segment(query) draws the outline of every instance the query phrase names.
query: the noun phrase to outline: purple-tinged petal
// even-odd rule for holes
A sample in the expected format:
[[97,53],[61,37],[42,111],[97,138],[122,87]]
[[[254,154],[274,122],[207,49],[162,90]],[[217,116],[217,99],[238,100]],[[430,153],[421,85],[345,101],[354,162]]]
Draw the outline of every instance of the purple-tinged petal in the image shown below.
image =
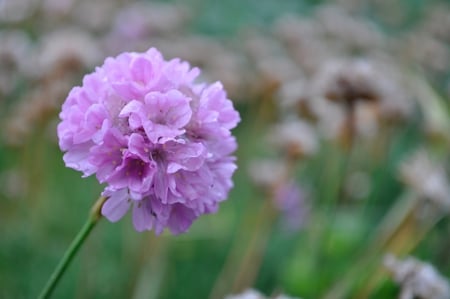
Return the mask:
[[108,198],[103,205],[101,211],[102,215],[106,217],[109,221],[114,222],[118,221],[125,215],[129,208],[131,203],[130,202],[127,189],[123,189],[118,191],[106,192],[103,194],[110,194]]
[[136,100],[132,100],[123,107],[118,116],[121,117],[126,117],[131,115],[132,114],[138,114],[143,111],[144,107],[142,102]]
[[128,187],[130,191],[143,194],[148,192],[153,182],[154,176],[157,170],[157,164],[153,161],[147,162],[143,161],[138,157],[130,153],[126,153],[123,160],[121,165],[117,167],[111,175],[106,180],[109,184],[111,186],[117,189]]
[[167,202],[168,190],[169,187],[168,182],[168,177],[164,170],[160,165],[157,172],[154,177],[154,188],[155,196],[164,204],[168,203]]
[[133,100],[123,107],[119,114],[119,117],[123,118],[124,117],[128,117],[128,122],[132,130],[142,127],[145,123],[146,122],[143,103],[139,102],[140,101]]
[[155,123],[167,125],[168,127],[176,129],[183,127],[188,123],[191,117],[192,113],[191,109],[189,105],[190,99],[177,90],[172,90],[166,93],[154,92],[149,93],[145,98],[145,102],[147,107],[147,115],[150,120]]
[[156,124],[151,122],[146,122],[143,127],[147,137],[152,143],[159,144],[163,144],[167,142],[168,141],[175,140],[176,137],[181,135],[184,134],[185,130],[173,129],[165,125]]
[[83,144],[77,145],[72,146],[71,150],[64,154],[63,159],[66,165],[71,168],[78,170],[82,172],[84,177],[91,175],[98,169],[88,161],[89,154],[89,150],[93,144],[87,143]]
[[106,132],[103,139],[103,143],[92,147],[90,153],[88,160],[91,164],[97,166],[97,171],[96,175],[98,179],[101,183],[105,182],[123,162],[122,153],[127,143],[127,140],[117,129],[113,128]]
[[128,146],[129,152],[135,155],[141,159],[143,161],[148,163],[149,161],[150,146],[147,142],[146,144],[144,137],[140,134],[136,133],[132,133],[128,141]]
[[137,56],[132,62],[130,66],[130,71],[134,80],[139,83],[145,86],[147,86],[149,82],[152,82],[155,76],[155,71],[152,63],[151,60],[144,56]]
[[165,148],[168,153],[168,157],[167,158],[169,162],[167,169],[167,173],[170,174],[174,173],[181,169],[185,170],[194,171],[200,168],[203,164],[207,156],[207,151],[203,144],[199,143],[183,144],[172,142],[171,143],[167,143]]
[[134,203],[133,208],[133,213],[132,218],[135,229],[139,232],[141,232],[145,230],[150,230],[152,227],[153,221],[153,217],[154,217],[151,212],[151,209],[149,205],[147,200],[144,199],[142,200]]
[[186,232],[191,226],[193,222],[197,217],[194,212],[194,211],[180,204],[173,204],[172,211],[169,219],[168,226],[173,234],[178,234]]

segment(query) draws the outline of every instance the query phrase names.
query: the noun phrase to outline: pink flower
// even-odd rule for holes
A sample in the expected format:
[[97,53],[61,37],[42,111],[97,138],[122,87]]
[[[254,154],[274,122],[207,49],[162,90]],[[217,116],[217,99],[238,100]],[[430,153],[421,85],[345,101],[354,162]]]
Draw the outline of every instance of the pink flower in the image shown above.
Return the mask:
[[177,59],[166,61],[157,49],[152,48],[144,53],[124,53],[115,58],[107,58],[102,66],[84,77],[82,87],[74,87],[69,94],[60,114],[61,122],[58,126],[59,145],[64,152],[64,160],[67,166],[82,172],[84,176],[95,174],[100,183],[106,184],[103,195],[109,197],[102,209],[102,214],[112,222],[119,220],[132,208],[134,228],[139,231],[153,229],[158,235],[167,227],[175,234],[185,232],[196,218],[203,214],[217,211],[219,202],[225,200],[233,184],[231,178],[237,167],[233,155],[238,143],[230,132],[241,119],[219,82],[210,85],[193,83],[200,71]]

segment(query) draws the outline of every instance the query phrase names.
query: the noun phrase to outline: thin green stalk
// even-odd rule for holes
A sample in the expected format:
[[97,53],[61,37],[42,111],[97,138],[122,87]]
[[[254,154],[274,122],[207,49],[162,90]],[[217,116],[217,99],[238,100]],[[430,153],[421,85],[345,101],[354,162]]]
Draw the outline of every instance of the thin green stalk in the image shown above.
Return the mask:
[[45,286],[41,292],[38,298],[43,299],[50,298],[51,295],[59,281],[62,276],[79,249],[86,239],[94,227],[101,218],[101,208],[106,199],[105,197],[100,197],[93,206],[91,210],[88,218],[81,229],[76,236],[65,253],[57,266],[50,277]]

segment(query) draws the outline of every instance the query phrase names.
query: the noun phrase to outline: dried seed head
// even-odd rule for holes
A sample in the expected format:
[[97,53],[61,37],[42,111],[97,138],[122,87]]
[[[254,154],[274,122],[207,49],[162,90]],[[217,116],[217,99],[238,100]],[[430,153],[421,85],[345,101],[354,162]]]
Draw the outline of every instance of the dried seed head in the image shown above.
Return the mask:
[[423,149],[417,151],[410,156],[402,163],[401,163],[399,171],[401,180],[419,194],[432,202],[441,210],[449,212],[450,208],[450,186],[447,174],[441,164],[432,160],[428,153]]
[[364,60],[353,60],[351,61],[333,61],[325,64],[323,68],[317,77],[319,89],[323,93],[324,97],[332,101],[348,103],[358,101],[379,101],[382,93],[380,82],[380,77],[371,64]]
[[294,119],[276,125],[269,131],[268,138],[269,142],[276,148],[280,149],[289,157],[295,160],[301,158],[310,156],[316,153],[318,149],[318,142],[315,130],[307,123],[298,119]]
[[400,260],[390,254],[384,257],[384,264],[393,277],[393,278],[401,287],[401,294],[399,298],[411,299],[415,298],[432,299],[443,299],[450,298],[450,285],[448,280],[441,276],[431,264],[420,261],[412,257],[408,257],[404,260]]

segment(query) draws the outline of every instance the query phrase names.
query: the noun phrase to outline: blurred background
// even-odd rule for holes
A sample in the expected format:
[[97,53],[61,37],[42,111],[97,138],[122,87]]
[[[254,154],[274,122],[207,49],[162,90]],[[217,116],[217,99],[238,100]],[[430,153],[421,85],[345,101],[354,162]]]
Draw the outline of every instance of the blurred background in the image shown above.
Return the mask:
[[202,69],[202,80],[222,82],[242,117],[242,123],[234,131],[238,139],[238,170],[234,177],[235,187],[217,214],[204,216],[195,222],[188,233],[178,236],[134,232],[129,215],[115,224],[102,220],[90,236],[57,288],[53,298],[203,298],[218,299],[254,287],[269,297],[283,293],[300,298],[399,298],[450,299],[448,280],[450,273],[450,187],[448,179],[450,151],[450,2],[444,1],[407,0],[325,1],[292,0],[162,1],[83,0],[0,0],[0,298],[33,298],[37,295],[65,250],[85,220],[90,207],[103,189],[93,177],[83,180],[78,172],[65,168],[57,142],[56,129],[60,107],[72,87],[81,84],[82,77],[105,59],[125,51],[144,51],[154,45],[168,58],[179,57]]

